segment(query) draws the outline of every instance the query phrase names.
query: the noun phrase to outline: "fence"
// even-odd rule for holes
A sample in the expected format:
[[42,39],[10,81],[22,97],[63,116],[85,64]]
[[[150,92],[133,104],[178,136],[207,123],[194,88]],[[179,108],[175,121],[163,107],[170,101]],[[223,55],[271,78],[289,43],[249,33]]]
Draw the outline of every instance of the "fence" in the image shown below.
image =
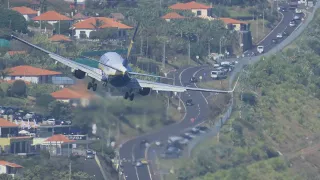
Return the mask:
[[[306,14],[307,18],[293,31],[291,35],[279,44],[277,46],[266,53],[265,54],[253,57],[247,57],[236,59],[230,59],[229,61],[237,60],[240,62],[239,63],[230,76],[229,83],[229,87],[231,87],[233,82],[237,76],[244,66],[258,61],[265,56],[271,55],[276,53],[287,46],[299,36],[309,24],[313,19],[316,12],[320,5],[318,2],[310,14]],[[225,113],[221,119],[214,124],[215,128],[211,129],[211,131],[206,134],[203,135],[196,138],[191,142],[188,145],[188,156],[190,157],[192,151],[195,146],[200,143],[209,138],[211,138],[217,135],[221,128],[229,119],[232,113],[234,102],[233,93],[232,96],[231,102]]]

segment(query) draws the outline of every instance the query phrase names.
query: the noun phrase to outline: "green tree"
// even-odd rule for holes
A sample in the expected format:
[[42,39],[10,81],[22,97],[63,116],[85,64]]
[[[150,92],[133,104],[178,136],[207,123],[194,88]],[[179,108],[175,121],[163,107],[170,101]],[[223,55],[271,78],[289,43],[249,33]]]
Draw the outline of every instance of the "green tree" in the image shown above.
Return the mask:
[[24,97],[28,94],[26,94],[27,88],[26,83],[22,80],[18,80],[14,81],[13,85],[9,88],[7,94],[10,96]]
[[40,96],[36,99],[36,104],[41,107],[48,107],[48,103],[49,105],[53,100],[54,102],[54,98],[50,95],[48,94],[44,94]]
[[14,31],[25,33],[27,32],[27,23],[24,17],[19,13],[15,11],[3,8],[0,8],[0,13],[1,11],[0,18],[0,28],[8,28]]
[[71,110],[71,106],[70,104],[58,101],[52,101],[52,102],[48,104],[48,110],[51,116],[52,116],[57,119],[69,120],[72,119],[73,115]]

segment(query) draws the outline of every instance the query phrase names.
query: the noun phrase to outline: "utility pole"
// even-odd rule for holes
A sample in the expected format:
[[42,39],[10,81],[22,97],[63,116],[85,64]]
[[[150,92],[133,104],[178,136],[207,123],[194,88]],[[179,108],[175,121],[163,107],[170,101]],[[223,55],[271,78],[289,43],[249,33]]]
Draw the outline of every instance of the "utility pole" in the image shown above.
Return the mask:
[[264,9],[263,11],[263,36],[264,34],[265,27],[264,14]]
[[163,46],[163,53],[162,64],[163,70],[165,68],[165,64],[166,54],[166,41],[164,41]]
[[71,180],[72,172],[71,165],[71,161],[70,159],[69,166],[69,180]]
[[191,43],[189,38],[188,49],[188,63],[190,66],[191,56]]
[[256,25],[257,25],[256,29],[256,33],[257,39],[259,39],[258,35],[259,37],[259,31],[258,33],[259,29],[259,21],[258,23],[259,19],[259,15],[257,15],[256,18],[257,18],[256,21]]

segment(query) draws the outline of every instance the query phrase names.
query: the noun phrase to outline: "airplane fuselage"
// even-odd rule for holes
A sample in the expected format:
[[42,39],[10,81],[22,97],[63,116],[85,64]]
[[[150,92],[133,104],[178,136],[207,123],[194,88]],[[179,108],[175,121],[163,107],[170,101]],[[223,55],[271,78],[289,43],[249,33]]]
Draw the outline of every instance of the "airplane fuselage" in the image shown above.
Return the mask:
[[128,73],[123,74],[123,73],[116,70],[108,67],[107,65],[109,65],[118,69],[122,70],[123,72],[131,69],[129,67],[127,61],[128,60],[123,59],[118,53],[114,52],[108,52],[101,56],[101,57],[99,61],[99,69],[102,70],[102,79],[103,81],[108,83],[115,87],[123,87],[127,85],[131,80],[131,79],[128,74]]

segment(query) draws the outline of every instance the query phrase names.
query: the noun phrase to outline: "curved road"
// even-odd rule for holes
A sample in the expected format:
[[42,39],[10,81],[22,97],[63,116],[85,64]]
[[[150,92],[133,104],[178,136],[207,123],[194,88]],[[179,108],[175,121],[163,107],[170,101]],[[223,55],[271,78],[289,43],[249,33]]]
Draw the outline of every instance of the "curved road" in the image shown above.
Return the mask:
[[[146,156],[145,152],[146,152],[145,146],[141,146],[140,143],[142,140],[146,139],[151,142],[157,141],[166,142],[169,136],[179,135],[186,129],[197,125],[203,122],[207,116],[208,112],[207,100],[204,98],[209,95],[209,93],[192,92],[188,92],[181,94],[181,98],[183,102],[184,102],[191,97],[195,105],[185,107],[184,103],[180,103],[186,108],[186,113],[182,121],[178,123],[170,125],[155,132],[138,137],[134,139],[128,141],[122,145],[119,151],[120,157],[123,161],[123,172],[126,180],[139,180],[158,179],[157,172],[152,172],[150,166],[135,167],[132,162],[138,159],[145,158]],[[277,34],[286,31],[290,34],[294,31],[296,27],[289,27],[289,22],[293,19],[294,13],[292,10],[287,12],[282,12],[283,16],[281,22],[268,34],[269,35],[258,44],[263,45],[265,52],[269,51],[275,46],[272,42],[272,39],[275,39]],[[206,67],[189,67],[178,71],[173,74],[176,78],[176,84],[181,85],[186,85],[197,86],[194,84],[190,84],[188,83],[190,79],[193,75],[197,76],[199,75],[195,74]],[[154,153],[159,153],[157,149],[150,147],[148,151],[148,159],[153,160],[155,159]],[[256,48],[252,48],[249,52],[256,52]],[[194,124],[190,120],[191,118],[195,118]],[[278,42],[279,44],[285,37]]]

